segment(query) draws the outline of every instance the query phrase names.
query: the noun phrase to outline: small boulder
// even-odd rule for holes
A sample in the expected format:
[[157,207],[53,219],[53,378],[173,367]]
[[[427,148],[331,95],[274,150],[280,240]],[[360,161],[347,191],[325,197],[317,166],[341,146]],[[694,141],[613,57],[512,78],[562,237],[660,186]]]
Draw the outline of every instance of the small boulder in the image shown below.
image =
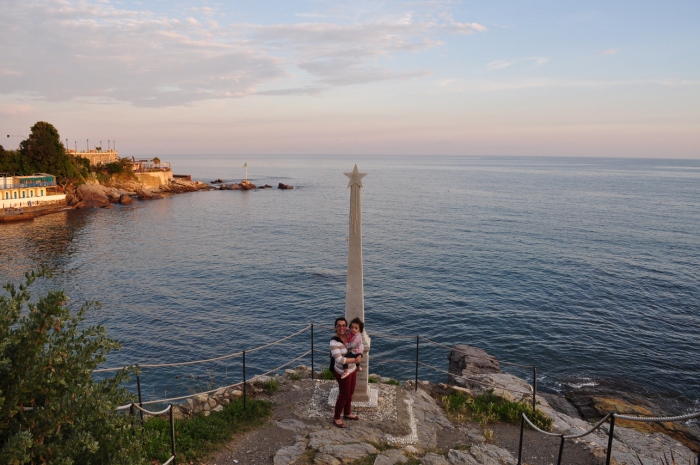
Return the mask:
[[294,189],[294,186],[291,186],[281,183],[278,184],[278,189]]
[[221,179],[217,179],[217,180],[211,182],[211,184],[221,184],[225,183],[225,181]]
[[135,202],[132,197],[126,194],[124,194],[119,197],[118,202],[119,204],[123,205],[127,205],[134,204]]

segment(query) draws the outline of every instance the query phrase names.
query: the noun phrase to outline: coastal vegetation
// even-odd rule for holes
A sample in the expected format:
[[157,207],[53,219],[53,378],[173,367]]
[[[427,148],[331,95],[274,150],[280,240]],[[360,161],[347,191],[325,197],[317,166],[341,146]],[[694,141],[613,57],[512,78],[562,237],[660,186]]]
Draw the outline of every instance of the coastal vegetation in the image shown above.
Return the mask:
[[545,431],[551,431],[553,426],[553,420],[540,410],[533,410],[531,404],[524,402],[512,402],[490,393],[481,395],[471,396],[461,392],[456,392],[441,398],[445,410],[451,418],[457,421],[473,421],[485,425],[492,423],[504,422],[516,424],[521,423],[521,414],[525,413],[535,426]]
[[105,327],[84,324],[86,312],[100,306],[95,302],[87,302],[74,312],[69,305],[65,292],[51,291],[35,300],[31,298],[30,287],[36,279],[50,276],[49,272],[45,269],[38,272],[26,273],[25,282],[17,287],[11,283],[4,286],[7,295],[0,296],[0,463],[12,464],[41,463],[67,464],[72,463],[143,463],[142,438],[131,433],[135,421],[133,417],[115,412],[117,406],[131,402],[135,398],[120,385],[129,378],[128,368],[118,371],[113,377],[95,381],[90,373],[104,360],[109,352],[120,347],[118,342],[106,336]]
[[102,184],[108,184],[115,175],[122,180],[135,179],[127,158],[119,161],[96,167],[91,166],[88,159],[69,153],[62,142],[58,131],[51,123],[40,121],[31,127],[29,138],[20,142],[18,150],[14,151],[7,151],[0,145],[0,172],[17,173],[21,175],[30,175],[37,172],[55,175],[60,184],[80,184],[93,175]]
[[[51,277],[47,268],[36,272],[26,273],[24,282],[18,286],[7,284],[3,287],[7,295],[0,295],[0,463],[13,465],[43,463],[61,464],[82,463],[146,464],[158,459],[160,464],[169,457],[171,444],[169,421],[157,417],[149,419],[144,425],[126,411],[117,411],[117,407],[134,402],[136,397],[121,386],[129,380],[130,366],[119,371],[113,376],[99,380],[93,379],[92,371],[105,360],[109,352],[120,348],[119,342],[108,337],[104,326],[85,324],[87,312],[101,307],[98,302],[87,302],[76,310],[72,309],[64,291],[52,291],[33,299],[29,289],[37,279]],[[270,402],[249,399],[245,410],[242,400],[230,403],[222,411],[178,421],[176,425],[178,456],[195,462],[238,433],[262,425],[271,414]]]
[[[268,420],[272,410],[270,402],[248,398],[246,409],[243,408],[243,400],[239,399],[229,404],[221,412],[212,412],[210,416],[199,415],[192,418],[177,421],[175,425],[176,439],[176,450],[179,463],[197,463],[207,455],[231,440],[233,436],[256,428],[261,426]],[[147,440],[144,445],[145,456],[149,462],[164,463],[170,456],[171,450],[170,424],[167,419],[156,417],[145,422],[143,434]]]

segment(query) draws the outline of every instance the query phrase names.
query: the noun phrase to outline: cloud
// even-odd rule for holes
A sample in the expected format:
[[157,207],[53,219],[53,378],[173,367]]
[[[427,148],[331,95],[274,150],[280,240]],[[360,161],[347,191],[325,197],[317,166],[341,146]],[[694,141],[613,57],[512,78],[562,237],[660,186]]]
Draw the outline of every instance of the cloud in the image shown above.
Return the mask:
[[598,54],[603,55],[613,55],[618,53],[621,49],[607,49],[599,52],[598,53]]
[[454,92],[491,92],[532,88],[606,88],[640,86],[685,87],[700,87],[700,81],[671,79],[663,80],[597,80],[593,79],[587,80],[552,78],[540,77],[504,79],[497,80],[489,79],[449,80],[437,82],[437,86],[445,91]]
[[514,65],[530,65],[530,68],[537,67],[542,65],[550,61],[548,57],[529,57],[511,61],[498,60],[487,63],[484,69],[485,73],[486,72],[505,69],[510,67]]
[[11,117],[19,117],[27,115],[36,109],[33,106],[25,104],[0,104],[0,115]]
[[[167,13],[119,8],[109,1],[93,2],[86,0],[10,0],[5,2],[0,20],[0,55],[2,60],[0,88],[4,94],[22,94],[51,101],[128,102],[137,106],[158,107],[189,104],[201,100],[245,97],[251,95],[290,95],[296,93],[318,93],[336,86],[357,85],[390,80],[400,80],[429,75],[432,71],[421,69],[395,69],[390,60],[400,54],[422,52],[442,45],[440,34],[468,34],[487,30],[476,23],[456,22],[451,15],[439,18],[425,5],[425,11],[415,11],[404,5],[395,12],[377,12],[373,2],[363,4],[360,13],[347,11],[333,22],[328,11],[323,21],[291,24],[221,24],[222,13],[208,7],[193,7]],[[443,12],[449,2],[438,2]]]

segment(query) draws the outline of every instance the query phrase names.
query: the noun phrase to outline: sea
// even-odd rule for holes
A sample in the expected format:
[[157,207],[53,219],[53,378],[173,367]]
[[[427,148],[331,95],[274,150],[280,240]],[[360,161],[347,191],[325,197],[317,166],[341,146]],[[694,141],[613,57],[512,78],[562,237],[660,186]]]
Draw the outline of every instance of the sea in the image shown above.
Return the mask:
[[[446,381],[448,348],[458,343],[478,346],[503,361],[537,367],[539,390],[557,392],[609,382],[635,392],[675,399],[678,414],[700,408],[700,160],[585,158],[417,156],[317,156],[160,155],[179,174],[190,174],[193,180],[237,182],[247,177],[253,184],[274,186],[264,190],[195,192],[108,209],[70,210],[26,222],[0,225],[0,283],[21,283],[24,273],[46,265],[54,274],[32,286],[34,299],[49,289],[64,289],[75,309],[86,301],[99,300],[103,307],[89,312],[85,324],[101,324],[123,347],[109,354],[104,367],[172,363],[208,359],[246,351],[246,377],[303,364],[320,370],[328,365],[327,349],[334,318],[344,314],[349,206],[348,173],[356,166],[366,174],[361,192],[366,326],[371,336],[370,372],[403,380],[414,379],[418,352],[420,380]],[[140,380],[146,399],[164,399],[242,381],[242,355],[218,361],[172,367],[142,368]],[[532,369],[503,365],[503,369],[532,382]],[[259,350],[253,350],[298,332],[295,336]],[[277,190],[278,182],[295,186],[293,190]]]

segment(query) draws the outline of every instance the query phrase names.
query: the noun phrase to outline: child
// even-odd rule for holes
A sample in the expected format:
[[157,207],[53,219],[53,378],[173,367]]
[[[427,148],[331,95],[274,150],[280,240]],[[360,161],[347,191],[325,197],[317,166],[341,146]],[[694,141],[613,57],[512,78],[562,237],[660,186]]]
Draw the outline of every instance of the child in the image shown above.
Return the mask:
[[[356,358],[357,370],[362,371],[360,366],[362,354],[364,350],[362,342],[362,332],[364,328],[364,323],[358,318],[354,318],[350,323],[350,335],[346,347],[348,350],[347,358]],[[349,376],[348,364],[343,365],[344,372],[340,379],[343,379]]]

